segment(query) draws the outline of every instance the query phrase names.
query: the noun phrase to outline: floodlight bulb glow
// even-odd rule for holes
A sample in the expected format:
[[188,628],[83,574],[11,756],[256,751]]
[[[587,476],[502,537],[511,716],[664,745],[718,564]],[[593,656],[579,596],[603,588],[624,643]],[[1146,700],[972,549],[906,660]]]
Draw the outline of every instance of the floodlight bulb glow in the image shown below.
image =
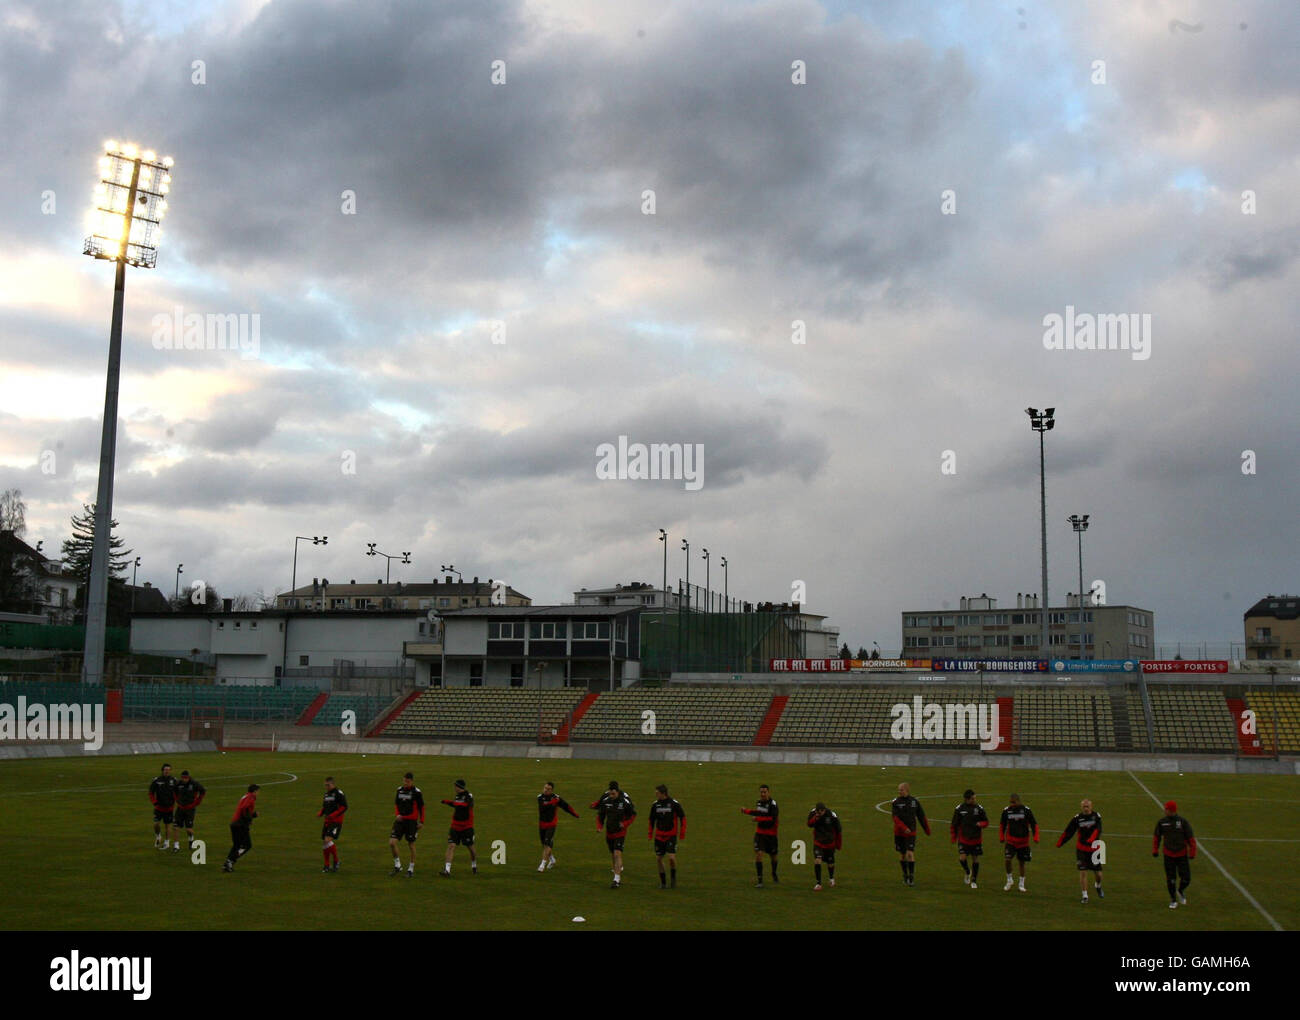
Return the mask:
[[143,154],[143,159],[149,162],[154,162],[156,159],[156,152],[152,150],[146,150]]
[[169,184],[164,183],[160,185],[159,190],[161,194],[166,195],[169,191]]
[[99,159],[98,164],[101,173],[106,173],[110,168],[112,160],[106,156]]
[[165,167],[169,168],[174,165],[174,159],[169,156],[163,158],[162,163]]
[[112,152],[117,150],[118,144],[115,139],[110,139],[104,142],[104,147],[106,151]]
[[138,147],[132,143],[128,143],[121,150],[124,155],[133,160],[138,156],[139,152]]

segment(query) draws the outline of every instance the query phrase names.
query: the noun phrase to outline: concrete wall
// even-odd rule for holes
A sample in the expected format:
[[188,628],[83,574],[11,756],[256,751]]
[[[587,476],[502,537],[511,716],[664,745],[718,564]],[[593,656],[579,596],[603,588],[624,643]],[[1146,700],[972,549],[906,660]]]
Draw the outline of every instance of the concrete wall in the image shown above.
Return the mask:
[[211,652],[211,627],[207,617],[178,615],[173,617],[141,618],[132,619],[129,646],[132,652],[186,657],[194,647],[203,652]]

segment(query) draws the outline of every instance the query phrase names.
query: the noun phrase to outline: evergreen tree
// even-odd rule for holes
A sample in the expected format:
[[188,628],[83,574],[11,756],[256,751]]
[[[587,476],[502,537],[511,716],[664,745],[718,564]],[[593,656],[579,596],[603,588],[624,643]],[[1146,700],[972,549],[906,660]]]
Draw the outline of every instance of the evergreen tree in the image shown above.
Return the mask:
[[[83,623],[90,577],[93,552],[95,513],[94,507],[83,504],[83,512],[72,516],[72,537],[62,543],[62,556],[65,570],[79,580],[76,605]],[[111,627],[129,626],[130,600],[126,589],[125,576],[133,555],[133,550],[120,551],[124,540],[112,533],[119,523],[113,519],[110,523],[107,625]]]

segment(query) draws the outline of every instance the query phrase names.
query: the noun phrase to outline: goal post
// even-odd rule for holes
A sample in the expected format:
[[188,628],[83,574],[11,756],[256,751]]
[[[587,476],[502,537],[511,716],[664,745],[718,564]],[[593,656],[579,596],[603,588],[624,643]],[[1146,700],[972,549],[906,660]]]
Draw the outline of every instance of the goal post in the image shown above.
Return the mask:
[[212,740],[220,750],[224,742],[224,706],[192,706],[190,715],[189,736],[190,741]]

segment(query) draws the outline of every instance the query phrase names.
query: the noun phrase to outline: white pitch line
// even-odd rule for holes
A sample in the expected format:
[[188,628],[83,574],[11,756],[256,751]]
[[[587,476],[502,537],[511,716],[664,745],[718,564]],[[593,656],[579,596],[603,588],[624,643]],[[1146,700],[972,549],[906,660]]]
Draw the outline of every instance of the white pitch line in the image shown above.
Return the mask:
[[[45,791],[16,791],[5,794],[8,796],[44,796],[49,794],[70,793],[80,794],[84,793],[109,792],[124,790],[135,790],[140,788],[140,784],[119,784],[119,785],[95,787],[69,787]],[[286,780],[270,781],[259,785],[282,785],[298,781],[298,776],[285,770],[271,773],[292,777]],[[209,782],[220,780],[242,778],[254,778],[268,773],[259,773],[241,774],[209,777]]]
[[[1198,839],[1198,844],[1208,858],[1237,889],[1250,904],[1267,920],[1274,930],[1281,931],[1285,930],[1258,902],[1242,884],[1230,874],[1212,853]],[[1163,804],[1145,784],[1133,774],[1131,770],[1126,770],[1131,779],[1159,806],[1163,808]]]
[[[1270,843],[1300,843],[1300,839],[1260,838],[1207,836],[1198,838],[1198,843],[1204,839],[1213,839],[1220,842],[1226,841],[1237,842]],[[1111,833],[1107,832],[1107,838],[1141,838],[1149,839],[1151,835]],[[875,809],[884,814],[892,814],[884,805],[890,805],[893,801],[886,800],[875,805]],[[1036,794],[1027,794],[1024,796],[1039,796]]]

